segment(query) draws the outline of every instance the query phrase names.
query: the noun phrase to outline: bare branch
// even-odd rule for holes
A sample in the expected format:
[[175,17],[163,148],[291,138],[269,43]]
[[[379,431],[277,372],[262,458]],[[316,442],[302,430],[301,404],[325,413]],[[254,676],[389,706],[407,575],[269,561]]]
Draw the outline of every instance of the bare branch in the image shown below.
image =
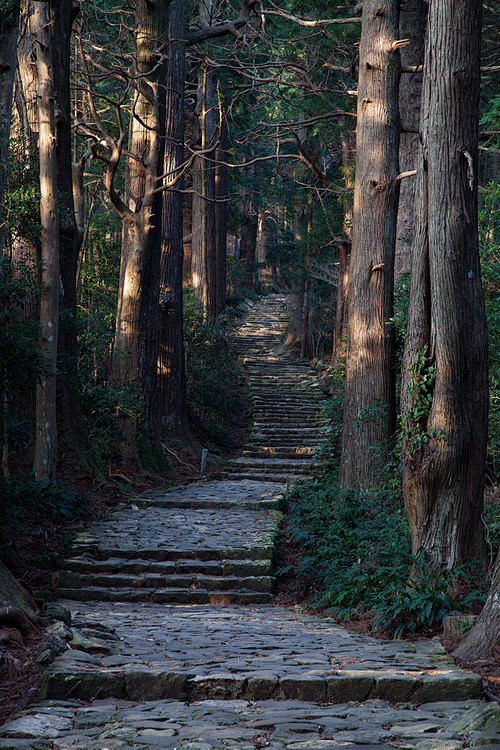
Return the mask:
[[257,5],[257,0],[242,0],[240,16],[235,20],[193,31],[186,35],[188,45],[193,45],[208,39],[212,39],[231,34],[238,36],[238,30],[247,24]]

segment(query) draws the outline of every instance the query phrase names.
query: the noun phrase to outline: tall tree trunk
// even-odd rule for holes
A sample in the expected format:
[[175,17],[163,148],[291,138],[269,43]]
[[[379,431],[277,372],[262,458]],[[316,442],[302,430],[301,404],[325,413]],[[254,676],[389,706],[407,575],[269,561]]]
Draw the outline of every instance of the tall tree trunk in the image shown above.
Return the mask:
[[49,2],[33,2],[33,32],[37,47],[39,143],[40,177],[40,213],[42,257],[42,292],[40,308],[40,345],[45,357],[46,370],[37,386],[36,399],[36,436],[34,462],[34,471],[37,479],[55,481],[57,473],[56,367],[57,355],[59,297],[59,238],[56,139],[54,105],[54,76]]
[[[136,52],[135,73],[141,77],[133,96],[128,149],[132,156],[127,162],[125,185],[125,203],[128,208],[124,213],[124,221],[115,343],[111,377],[116,387],[135,386],[137,398],[142,397],[144,416],[143,434],[146,442],[153,446],[157,441],[159,433],[157,389],[159,275],[161,196],[156,192],[163,158],[158,82],[162,73],[162,66],[158,64],[158,52],[167,24],[167,5],[137,0],[134,31]],[[136,417],[127,416],[123,421],[124,442],[121,455],[127,464],[138,458],[138,423]]]
[[394,250],[399,186],[398,175],[399,122],[398,107],[399,59],[397,40],[399,21],[399,1],[393,0],[382,6],[378,0],[364,0],[363,9],[358,90],[356,160],[353,217],[353,237],[350,263],[348,301],[349,307],[347,369],[344,408],[340,480],[343,490],[367,488],[377,482],[388,455],[390,442],[395,426],[394,343],[393,329],[389,322],[393,313],[393,288]]
[[[401,76],[399,91],[399,105],[402,123],[399,154],[400,172],[415,170],[419,144],[418,132],[422,82],[422,72],[408,71]],[[409,44],[401,49],[401,65],[405,68],[410,69],[422,64],[423,60],[425,29],[428,4],[426,0],[409,0],[401,5],[400,24],[400,37],[409,40]],[[395,280],[397,281],[401,275],[410,272],[411,262],[411,246],[414,228],[415,178],[402,180],[399,201],[395,253]]]
[[87,457],[90,446],[81,406],[77,368],[78,348],[76,319],[77,315],[76,279],[78,259],[83,234],[76,221],[73,191],[70,80],[70,49],[72,25],[79,8],[66,0],[50,0],[52,32],[54,41],[54,81],[56,100],[55,122],[56,126],[56,147],[58,171],[58,190],[60,221],[59,233],[61,289],[58,340],[58,426],[59,446],[65,456],[66,461],[71,463],[74,474],[88,474],[90,470]]
[[465,560],[484,560],[485,552],[482,516],[486,453],[488,396],[486,324],[479,263],[477,215],[478,111],[480,78],[481,0],[458,5],[451,0],[430,4],[425,53],[416,206],[416,226],[413,250],[409,316],[403,366],[402,405],[403,435],[403,488],[414,553],[422,547],[431,565],[438,571]]
[[218,92],[220,120],[220,132],[219,145],[216,151],[215,180],[215,197],[217,201],[215,205],[216,233],[216,306],[215,311],[217,316],[223,312],[226,306],[227,262],[227,211],[228,189],[228,168],[224,162],[228,162],[228,141],[227,114],[225,106],[225,96],[220,87]]
[[19,15],[19,0],[9,0],[2,9],[2,17],[0,21],[0,257],[2,256],[5,242],[4,209],[4,201],[7,172],[7,165],[11,124],[14,83],[16,67],[16,61]]
[[345,241],[340,243],[339,248],[339,267],[336,300],[336,309],[333,336],[332,362],[336,359],[345,329],[345,320],[348,278],[348,259],[350,251],[350,242]]
[[[185,437],[188,432],[186,402],[185,362],[183,328],[183,226],[184,222],[182,184],[178,182],[173,191],[166,191],[163,195],[163,209],[159,321],[160,331],[159,364],[159,401],[161,412],[161,437]],[[165,121],[166,125],[165,142],[164,173],[170,175],[169,180],[175,177],[184,160],[185,59],[184,28],[184,0],[173,0],[170,11],[168,61],[167,65]]]
[[33,12],[33,0],[21,0],[21,18],[27,19],[22,28],[22,33],[19,38],[17,52],[18,62],[16,80],[15,98],[16,106],[25,141],[26,157],[35,165],[36,158],[35,153],[38,143],[38,108],[37,103],[38,77],[36,57],[35,42],[32,31],[31,19]]

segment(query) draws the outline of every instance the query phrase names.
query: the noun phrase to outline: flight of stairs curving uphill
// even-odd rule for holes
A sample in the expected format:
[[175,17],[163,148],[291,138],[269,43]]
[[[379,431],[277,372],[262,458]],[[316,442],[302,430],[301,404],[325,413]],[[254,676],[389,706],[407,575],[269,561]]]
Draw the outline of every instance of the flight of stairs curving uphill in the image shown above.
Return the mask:
[[247,370],[249,387],[253,403],[253,427],[247,444],[240,459],[232,462],[228,478],[260,479],[275,482],[289,483],[312,476],[317,463],[313,457],[321,438],[321,428],[324,423],[321,414],[321,400],[325,397],[315,372],[306,364],[295,361],[281,349],[280,345],[284,337],[290,317],[291,299],[284,295],[272,295],[261,300],[249,314],[235,336],[235,347]]

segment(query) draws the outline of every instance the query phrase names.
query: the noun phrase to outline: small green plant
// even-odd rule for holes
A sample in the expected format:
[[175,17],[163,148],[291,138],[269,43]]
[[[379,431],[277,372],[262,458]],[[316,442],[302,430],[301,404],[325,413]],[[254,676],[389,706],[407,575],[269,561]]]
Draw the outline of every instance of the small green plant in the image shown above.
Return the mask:
[[403,588],[392,581],[378,601],[374,601],[374,610],[379,613],[375,624],[383,629],[392,631],[395,639],[418,634],[426,634],[442,627],[445,617],[452,612],[458,613],[469,609],[476,602],[484,603],[486,592],[477,590],[471,591],[460,601],[454,593],[458,582],[467,583],[470,579],[474,564],[463,564],[435,573],[425,559],[423,548],[417,555],[411,555],[412,572]]
[[420,450],[432,439],[441,439],[445,435],[441,432],[428,427],[427,423],[432,405],[433,394],[436,372],[435,367],[428,353],[428,348],[426,344],[417,355],[415,362],[408,369],[410,380],[408,388],[411,399],[411,404],[406,413],[402,417],[402,433],[411,454],[415,454]]

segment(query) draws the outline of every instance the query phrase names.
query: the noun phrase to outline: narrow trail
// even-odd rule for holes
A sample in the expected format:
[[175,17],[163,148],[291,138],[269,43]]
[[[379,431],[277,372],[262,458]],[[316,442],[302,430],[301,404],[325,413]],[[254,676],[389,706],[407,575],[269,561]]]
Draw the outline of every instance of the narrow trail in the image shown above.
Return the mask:
[[331,621],[272,605],[275,542],[281,518],[279,504],[287,482],[314,472],[313,450],[318,440],[320,390],[312,370],[287,358],[279,349],[288,314],[286,297],[273,296],[257,304],[238,333],[236,345],[247,366],[254,403],[254,428],[242,458],[231,466],[228,480],[204,481],[168,491],[150,492],[125,503],[107,518],[77,536],[57,582],[60,603],[72,611],[71,625],[55,622],[45,640],[46,651],[59,654],[46,670],[39,702],[0,728],[0,748],[14,750],[30,749],[129,750],[139,748],[198,750],[271,748],[275,750],[354,748],[361,750],[458,750],[487,742],[492,750],[500,748],[484,721],[480,732],[470,720],[498,708],[481,702],[481,680],[477,675],[459,670],[437,642],[380,641],[352,633]]

